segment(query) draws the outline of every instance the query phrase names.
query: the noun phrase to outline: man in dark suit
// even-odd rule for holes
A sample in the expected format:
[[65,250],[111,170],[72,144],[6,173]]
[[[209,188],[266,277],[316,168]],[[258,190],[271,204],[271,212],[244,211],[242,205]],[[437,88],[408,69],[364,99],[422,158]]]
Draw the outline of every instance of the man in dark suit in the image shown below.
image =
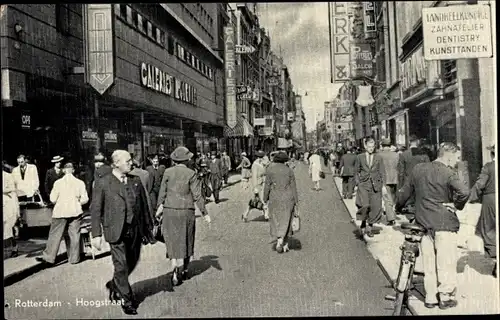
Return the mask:
[[157,208],[157,203],[158,195],[161,187],[161,183],[166,167],[160,164],[159,156],[155,155],[151,160],[152,164],[145,169],[149,172],[150,177],[153,186],[149,195],[151,200],[152,208]]
[[339,166],[340,170],[340,174],[342,177],[342,192],[344,199],[352,199],[354,190],[354,179],[355,167],[357,156],[353,152],[353,148],[349,148],[345,154],[341,157]]
[[64,160],[64,158],[60,156],[55,156],[51,161],[54,165],[55,166],[47,171],[44,185],[45,189],[45,192],[48,197],[46,198],[48,199],[52,190],[53,186],[55,182],[56,181],[64,176],[64,173],[61,167],[62,160]]
[[372,226],[380,220],[382,213],[382,189],[385,189],[385,170],[383,162],[379,155],[374,153],[375,149],[375,141],[372,137],[367,137],[364,144],[366,152],[357,155],[355,170],[355,182],[358,187],[356,199],[356,204],[358,211],[362,218],[361,229],[362,233],[366,232],[366,236],[373,237]]
[[97,250],[101,250],[102,237],[103,233],[106,241],[110,244],[112,260],[114,267],[113,279],[107,283],[106,287],[109,291],[109,300],[115,300],[122,299],[122,307],[125,314],[137,315],[137,302],[134,298],[128,279],[130,274],[134,269],[140,256],[141,244],[154,243],[152,232],[154,219],[149,211],[144,188],[139,177],[130,175],[132,160],[130,154],[123,150],[115,150],[112,155],[113,170],[111,174],[107,175],[96,181],[94,188],[92,203],[90,208],[92,220],[92,244]]
[[415,201],[415,222],[428,232],[422,237],[421,250],[424,271],[425,303],[426,308],[432,308],[438,305],[442,309],[454,307],[458,304],[455,298],[457,283],[457,266],[459,255],[457,247],[458,243],[457,233],[460,226],[460,222],[455,212],[464,208],[469,196],[469,189],[454,169],[460,157],[459,147],[452,143],[444,143],[440,145],[437,159],[429,163],[421,163],[416,165],[404,186],[398,191],[396,209],[402,208],[413,194]]
[[208,169],[210,174],[209,177],[215,202],[217,205],[219,202],[219,193],[221,188],[223,171],[222,161],[216,157],[216,152],[212,152],[210,160],[208,164]]
[[[399,155],[399,159],[397,168],[398,172],[398,188],[402,188],[408,179],[415,165],[419,163],[423,163],[430,162],[429,156],[428,152],[420,147],[420,139],[415,135],[410,135],[410,147]],[[415,201],[413,197],[410,197],[405,207],[413,207],[414,201]]]

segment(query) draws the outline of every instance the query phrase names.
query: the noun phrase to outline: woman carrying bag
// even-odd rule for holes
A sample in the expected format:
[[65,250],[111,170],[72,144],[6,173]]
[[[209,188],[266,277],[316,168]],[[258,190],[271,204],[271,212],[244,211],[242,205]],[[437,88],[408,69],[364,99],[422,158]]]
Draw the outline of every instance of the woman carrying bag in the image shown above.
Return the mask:
[[167,251],[166,257],[171,260],[173,269],[172,278],[172,284],[175,286],[180,285],[184,280],[188,279],[188,265],[194,254],[195,232],[195,204],[200,210],[206,222],[210,224],[211,220],[205,207],[205,202],[201,192],[201,182],[194,170],[190,169],[187,165],[193,155],[186,147],[177,147],[171,155],[171,158],[175,165],[165,170],[161,184],[158,200],[158,206],[156,212],[156,219],[162,220],[161,233],[163,234]]
[[[297,208],[298,202],[298,197],[295,176],[293,170],[285,164],[289,159],[286,153],[280,152],[273,157],[273,163],[268,166],[264,188],[263,199],[264,203],[267,203],[270,219],[270,230],[271,236],[277,240],[276,249],[278,253],[281,253],[289,251],[288,239],[292,232],[292,222],[294,218],[298,218],[298,212]],[[295,223],[297,226],[298,219]]]

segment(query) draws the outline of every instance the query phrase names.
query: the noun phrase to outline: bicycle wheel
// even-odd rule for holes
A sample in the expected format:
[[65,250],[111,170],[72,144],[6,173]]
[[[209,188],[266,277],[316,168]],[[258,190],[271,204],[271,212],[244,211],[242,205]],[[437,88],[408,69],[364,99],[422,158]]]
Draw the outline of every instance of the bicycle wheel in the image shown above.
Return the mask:
[[405,310],[404,305],[403,307],[405,293],[403,292],[396,292],[396,298],[395,300],[393,314],[391,315],[396,316],[405,315]]

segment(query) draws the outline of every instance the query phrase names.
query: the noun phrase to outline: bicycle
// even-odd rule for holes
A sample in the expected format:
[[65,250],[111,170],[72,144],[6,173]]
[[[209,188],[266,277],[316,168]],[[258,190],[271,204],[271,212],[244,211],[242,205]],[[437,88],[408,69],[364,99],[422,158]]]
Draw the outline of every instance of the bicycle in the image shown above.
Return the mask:
[[402,316],[406,315],[406,311],[409,310],[408,301],[409,294],[413,287],[413,276],[416,260],[420,253],[419,245],[421,242],[423,235],[427,232],[424,228],[412,223],[403,223],[401,226],[405,235],[405,242],[400,246],[401,254],[400,265],[397,280],[392,285],[396,292],[396,296],[387,295],[384,299],[394,301],[394,310],[392,315],[398,316]]

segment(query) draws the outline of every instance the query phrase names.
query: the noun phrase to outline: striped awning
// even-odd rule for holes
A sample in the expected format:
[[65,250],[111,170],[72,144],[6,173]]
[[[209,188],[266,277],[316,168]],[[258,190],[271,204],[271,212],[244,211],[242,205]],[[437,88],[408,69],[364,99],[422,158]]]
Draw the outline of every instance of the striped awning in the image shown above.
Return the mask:
[[251,124],[245,119],[241,117],[238,117],[237,123],[235,127],[233,129],[226,125],[224,128],[224,136],[227,137],[249,137],[254,135],[253,132],[253,128]]

